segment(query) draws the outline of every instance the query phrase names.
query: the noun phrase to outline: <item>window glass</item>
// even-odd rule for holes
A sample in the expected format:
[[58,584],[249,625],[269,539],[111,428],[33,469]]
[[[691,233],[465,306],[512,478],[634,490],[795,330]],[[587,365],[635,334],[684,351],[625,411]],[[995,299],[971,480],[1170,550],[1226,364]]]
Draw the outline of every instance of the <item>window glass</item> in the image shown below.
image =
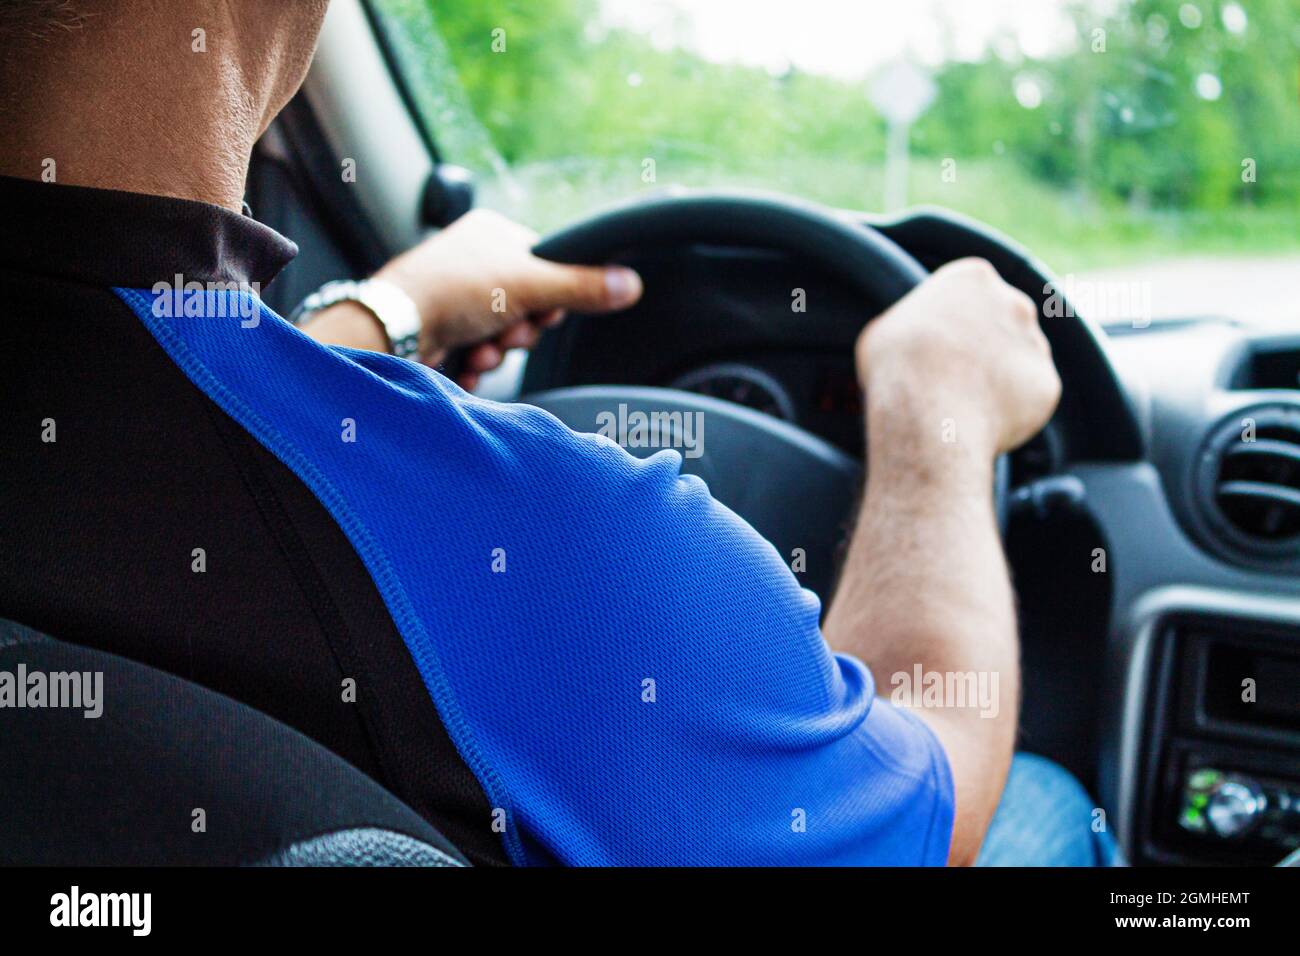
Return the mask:
[[[991,223],[1062,272],[1157,265],[1197,303],[1197,283],[1251,305],[1275,279],[1300,277],[1300,25],[1295,0],[908,0],[493,0],[379,0],[415,99],[445,157],[477,172],[480,200],[545,231],[609,202],[672,185],[750,187],[782,191],[846,208],[876,211],[936,203]],[[1277,311],[1294,305],[1256,302]]]

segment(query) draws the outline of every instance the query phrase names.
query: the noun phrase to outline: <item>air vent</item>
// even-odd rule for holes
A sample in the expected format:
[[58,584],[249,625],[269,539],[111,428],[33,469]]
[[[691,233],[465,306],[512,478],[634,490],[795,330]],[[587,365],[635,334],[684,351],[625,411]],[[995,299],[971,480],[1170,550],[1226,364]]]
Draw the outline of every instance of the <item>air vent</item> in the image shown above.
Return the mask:
[[1215,432],[1202,458],[1202,497],[1213,526],[1227,542],[1254,555],[1280,557],[1300,556],[1300,407],[1279,405],[1248,409],[1228,420]]

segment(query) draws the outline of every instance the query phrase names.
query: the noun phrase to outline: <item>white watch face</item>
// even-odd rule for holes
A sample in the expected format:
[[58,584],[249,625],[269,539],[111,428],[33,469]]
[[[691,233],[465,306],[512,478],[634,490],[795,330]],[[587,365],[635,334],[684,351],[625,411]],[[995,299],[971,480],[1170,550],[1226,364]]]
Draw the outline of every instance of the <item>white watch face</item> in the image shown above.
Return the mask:
[[384,280],[370,279],[358,283],[357,300],[375,314],[386,329],[390,342],[395,344],[418,335],[422,325],[418,308],[408,295],[398,287]]

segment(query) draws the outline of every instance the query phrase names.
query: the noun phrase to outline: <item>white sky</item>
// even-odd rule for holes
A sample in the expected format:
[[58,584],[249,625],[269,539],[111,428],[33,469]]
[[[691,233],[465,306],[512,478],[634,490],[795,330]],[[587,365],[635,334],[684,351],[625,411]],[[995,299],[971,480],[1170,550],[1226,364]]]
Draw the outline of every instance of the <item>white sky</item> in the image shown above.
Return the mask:
[[[1021,53],[1034,58],[1048,55],[1068,43],[1073,32],[1065,16],[1066,0],[601,0],[606,23],[646,33],[661,47],[686,46],[713,60],[763,66],[778,72],[791,65],[808,72],[828,73],[852,80],[863,79],[888,61],[907,56],[932,64],[951,58],[970,59],[980,56],[994,40],[1010,33]],[[1095,5],[1113,6],[1114,0],[1095,0]]]

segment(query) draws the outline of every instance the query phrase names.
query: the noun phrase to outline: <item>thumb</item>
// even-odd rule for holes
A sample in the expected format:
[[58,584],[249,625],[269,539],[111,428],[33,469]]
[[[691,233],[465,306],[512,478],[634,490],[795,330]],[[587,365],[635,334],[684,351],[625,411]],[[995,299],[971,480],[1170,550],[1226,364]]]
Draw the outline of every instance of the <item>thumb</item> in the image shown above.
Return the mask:
[[643,290],[641,279],[634,270],[621,266],[582,266],[564,265],[538,260],[541,265],[531,289],[528,304],[530,311],[547,311],[555,309],[567,309],[589,312],[613,311],[629,307],[640,298]]

